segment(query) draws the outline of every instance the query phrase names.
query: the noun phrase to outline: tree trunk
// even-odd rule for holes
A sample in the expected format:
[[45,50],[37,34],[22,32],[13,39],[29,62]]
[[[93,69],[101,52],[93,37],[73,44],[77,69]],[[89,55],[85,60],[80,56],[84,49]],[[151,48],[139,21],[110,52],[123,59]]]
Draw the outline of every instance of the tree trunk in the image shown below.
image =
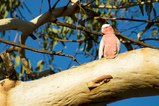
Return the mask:
[[20,81],[13,81],[6,79],[0,82],[0,101],[4,101],[2,105],[6,106],[58,106],[71,105],[75,106],[76,105],[80,105],[84,106],[85,105],[89,106],[91,105],[95,106],[96,105],[101,106],[120,100],[128,98],[148,96],[159,95],[159,50],[147,48],[142,48],[144,49],[135,50],[123,53],[118,55],[105,58],[98,60],[76,67],[70,69],[44,78],[33,81],[24,82]]

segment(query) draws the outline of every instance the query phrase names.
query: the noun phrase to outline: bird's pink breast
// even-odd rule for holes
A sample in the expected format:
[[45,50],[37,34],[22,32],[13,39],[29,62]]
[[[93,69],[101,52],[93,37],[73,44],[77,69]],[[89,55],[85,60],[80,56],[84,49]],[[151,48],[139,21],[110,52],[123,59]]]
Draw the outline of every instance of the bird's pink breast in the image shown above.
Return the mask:
[[104,56],[110,56],[118,54],[117,53],[117,38],[114,33],[112,34],[107,34],[103,35],[104,47]]

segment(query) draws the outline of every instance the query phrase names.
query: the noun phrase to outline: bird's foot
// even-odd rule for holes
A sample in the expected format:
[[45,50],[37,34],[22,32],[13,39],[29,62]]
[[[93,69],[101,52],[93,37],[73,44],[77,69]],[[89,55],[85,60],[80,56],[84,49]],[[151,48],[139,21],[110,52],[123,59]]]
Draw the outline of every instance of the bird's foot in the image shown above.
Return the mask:
[[116,55],[111,56],[105,57],[107,59],[112,59],[116,58]]

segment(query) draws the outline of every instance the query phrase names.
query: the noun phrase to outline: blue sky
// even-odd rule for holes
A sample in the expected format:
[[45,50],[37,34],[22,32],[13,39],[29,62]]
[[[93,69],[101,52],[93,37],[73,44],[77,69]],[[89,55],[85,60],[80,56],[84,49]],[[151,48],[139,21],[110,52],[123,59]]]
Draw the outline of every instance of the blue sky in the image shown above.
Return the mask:
[[[158,106],[159,104],[159,96],[154,96],[152,97],[146,97],[134,98],[123,100],[109,104],[108,106]],[[75,43],[73,43],[69,42],[71,43],[66,43],[67,48],[64,48],[59,42],[55,47],[55,51],[65,50],[62,52],[66,54],[74,55],[74,54],[76,50],[78,45]],[[41,0],[24,0],[24,1],[27,5],[33,14],[36,18],[39,14]],[[31,59],[31,63],[34,69],[37,64],[38,61],[43,59],[45,55],[38,53],[27,50],[26,51],[26,57],[30,59]],[[58,66],[62,68],[62,70],[66,70],[71,60],[71,58],[59,56],[55,56],[54,61],[54,63]],[[26,45],[29,46],[36,48],[41,49],[39,46],[38,40],[33,40],[29,37],[26,42]],[[80,63],[81,62],[83,64],[85,63],[90,62],[90,58],[86,58],[80,55],[77,55],[76,57]],[[26,9],[22,11],[24,16],[26,16],[25,18],[29,21],[33,19],[32,17]],[[49,8],[48,9],[48,4],[47,0],[44,0],[42,7],[42,13],[46,12]],[[59,2],[57,6],[57,7],[64,6],[66,5],[68,0],[63,1],[61,0],[63,2]],[[10,40],[13,41],[15,37],[16,31],[11,31]],[[151,42],[149,43],[155,46],[159,47],[159,43],[157,42]],[[5,51],[5,44],[2,44],[0,50],[1,53],[4,49]],[[127,51],[123,45],[121,45],[121,52],[123,52]],[[76,65],[78,65],[74,60],[71,66]],[[122,34],[128,35],[131,33],[128,31]],[[119,23],[118,26],[118,28],[123,27],[122,24]],[[5,39],[8,39],[8,33],[6,33],[6,35]],[[71,39],[76,39],[76,36],[72,36]],[[142,30],[144,26],[142,26],[141,28]],[[20,32],[19,31],[19,35],[18,37],[20,36]],[[52,1],[52,5],[54,4]],[[134,39],[136,38],[134,37],[133,37]],[[18,38],[17,40],[18,43]],[[151,33],[150,31],[149,33]]]

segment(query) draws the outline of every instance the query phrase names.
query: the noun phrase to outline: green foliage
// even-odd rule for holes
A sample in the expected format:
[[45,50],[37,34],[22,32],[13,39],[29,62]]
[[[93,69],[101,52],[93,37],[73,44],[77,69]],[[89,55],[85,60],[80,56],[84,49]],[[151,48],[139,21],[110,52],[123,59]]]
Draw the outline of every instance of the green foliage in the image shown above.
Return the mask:
[[[17,16],[17,11],[19,7],[23,8],[22,4],[21,4],[20,0],[0,0],[0,19],[3,19],[8,17],[11,18],[18,18],[18,20],[20,16],[18,14]],[[5,35],[5,30],[4,32],[0,32],[1,37],[4,37]]]
[[17,8],[19,8],[20,5],[22,8],[21,2],[18,0],[1,0],[0,3],[0,19],[5,18],[7,17],[10,12],[10,17],[14,17],[18,15],[16,14]]
[[41,70],[40,71],[40,72],[43,71],[44,62],[45,61],[41,60],[37,63],[36,69],[35,67],[35,71]]
[[151,35],[151,36],[155,36],[158,32],[159,31],[153,31]]

